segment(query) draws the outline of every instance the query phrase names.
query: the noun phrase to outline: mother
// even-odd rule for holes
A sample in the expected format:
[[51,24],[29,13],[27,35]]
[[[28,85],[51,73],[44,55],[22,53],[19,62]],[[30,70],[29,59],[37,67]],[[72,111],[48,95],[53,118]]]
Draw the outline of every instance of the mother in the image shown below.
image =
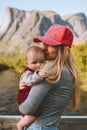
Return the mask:
[[72,109],[75,111],[77,109],[79,101],[78,76],[77,70],[74,61],[73,56],[72,56],[70,48],[71,48],[73,40],[73,34],[71,30],[67,27],[62,25],[57,24],[53,24],[48,30],[45,34],[44,36],[40,36],[33,39],[34,41],[35,42],[40,43],[38,42],[43,42],[44,46],[44,48],[43,46],[46,55],[46,59],[49,61],[56,61],[56,63],[58,70],[58,81],[57,83],[53,85],[44,80],[38,85],[34,85],[36,86],[32,87],[31,91],[26,101],[19,106],[19,111],[24,114],[30,114],[36,116],[37,118],[32,125],[31,125],[24,129],[29,130],[59,130],[59,123],[61,116],[72,98]]

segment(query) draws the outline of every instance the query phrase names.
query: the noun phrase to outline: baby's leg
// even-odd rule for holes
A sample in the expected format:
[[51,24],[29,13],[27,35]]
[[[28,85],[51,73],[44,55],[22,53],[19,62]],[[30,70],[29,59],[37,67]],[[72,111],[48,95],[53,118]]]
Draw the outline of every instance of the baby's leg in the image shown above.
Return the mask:
[[21,119],[17,124],[17,126],[18,130],[23,130],[24,128],[24,127],[28,126],[33,123],[36,119],[36,117],[29,115],[25,115],[25,116],[21,118]]

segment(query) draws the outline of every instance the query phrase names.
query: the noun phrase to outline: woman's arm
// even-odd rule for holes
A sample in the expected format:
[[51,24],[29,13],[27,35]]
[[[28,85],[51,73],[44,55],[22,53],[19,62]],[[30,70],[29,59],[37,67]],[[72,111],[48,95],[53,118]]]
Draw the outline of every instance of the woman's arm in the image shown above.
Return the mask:
[[51,89],[51,85],[50,85],[46,82],[41,82],[41,83],[32,87],[30,92],[27,98],[19,107],[19,111],[23,114],[34,114],[43,100],[44,98],[50,90]]

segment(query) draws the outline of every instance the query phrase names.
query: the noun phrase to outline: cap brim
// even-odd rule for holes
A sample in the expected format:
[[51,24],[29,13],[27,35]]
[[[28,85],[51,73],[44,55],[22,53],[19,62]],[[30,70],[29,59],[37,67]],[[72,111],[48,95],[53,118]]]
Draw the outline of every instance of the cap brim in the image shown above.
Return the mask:
[[62,43],[59,43],[52,39],[50,39],[44,36],[40,37],[37,37],[32,40],[36,43],[42,42],[48,45],[55,46],[56,45],[60,45]]

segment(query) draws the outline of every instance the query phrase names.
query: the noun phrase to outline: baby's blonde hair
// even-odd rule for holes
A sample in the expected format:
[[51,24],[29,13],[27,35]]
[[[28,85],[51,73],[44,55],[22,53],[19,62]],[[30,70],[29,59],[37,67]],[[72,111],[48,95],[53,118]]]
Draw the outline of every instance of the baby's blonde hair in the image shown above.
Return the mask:
[[26,51],[26,57],[28,60],[28,57],[31,57],[35,59],[36,61],[40,61],[41,60],[45,61],[45,54],[43,50],[39,47],[35,46],[33,46],[29,47]]

